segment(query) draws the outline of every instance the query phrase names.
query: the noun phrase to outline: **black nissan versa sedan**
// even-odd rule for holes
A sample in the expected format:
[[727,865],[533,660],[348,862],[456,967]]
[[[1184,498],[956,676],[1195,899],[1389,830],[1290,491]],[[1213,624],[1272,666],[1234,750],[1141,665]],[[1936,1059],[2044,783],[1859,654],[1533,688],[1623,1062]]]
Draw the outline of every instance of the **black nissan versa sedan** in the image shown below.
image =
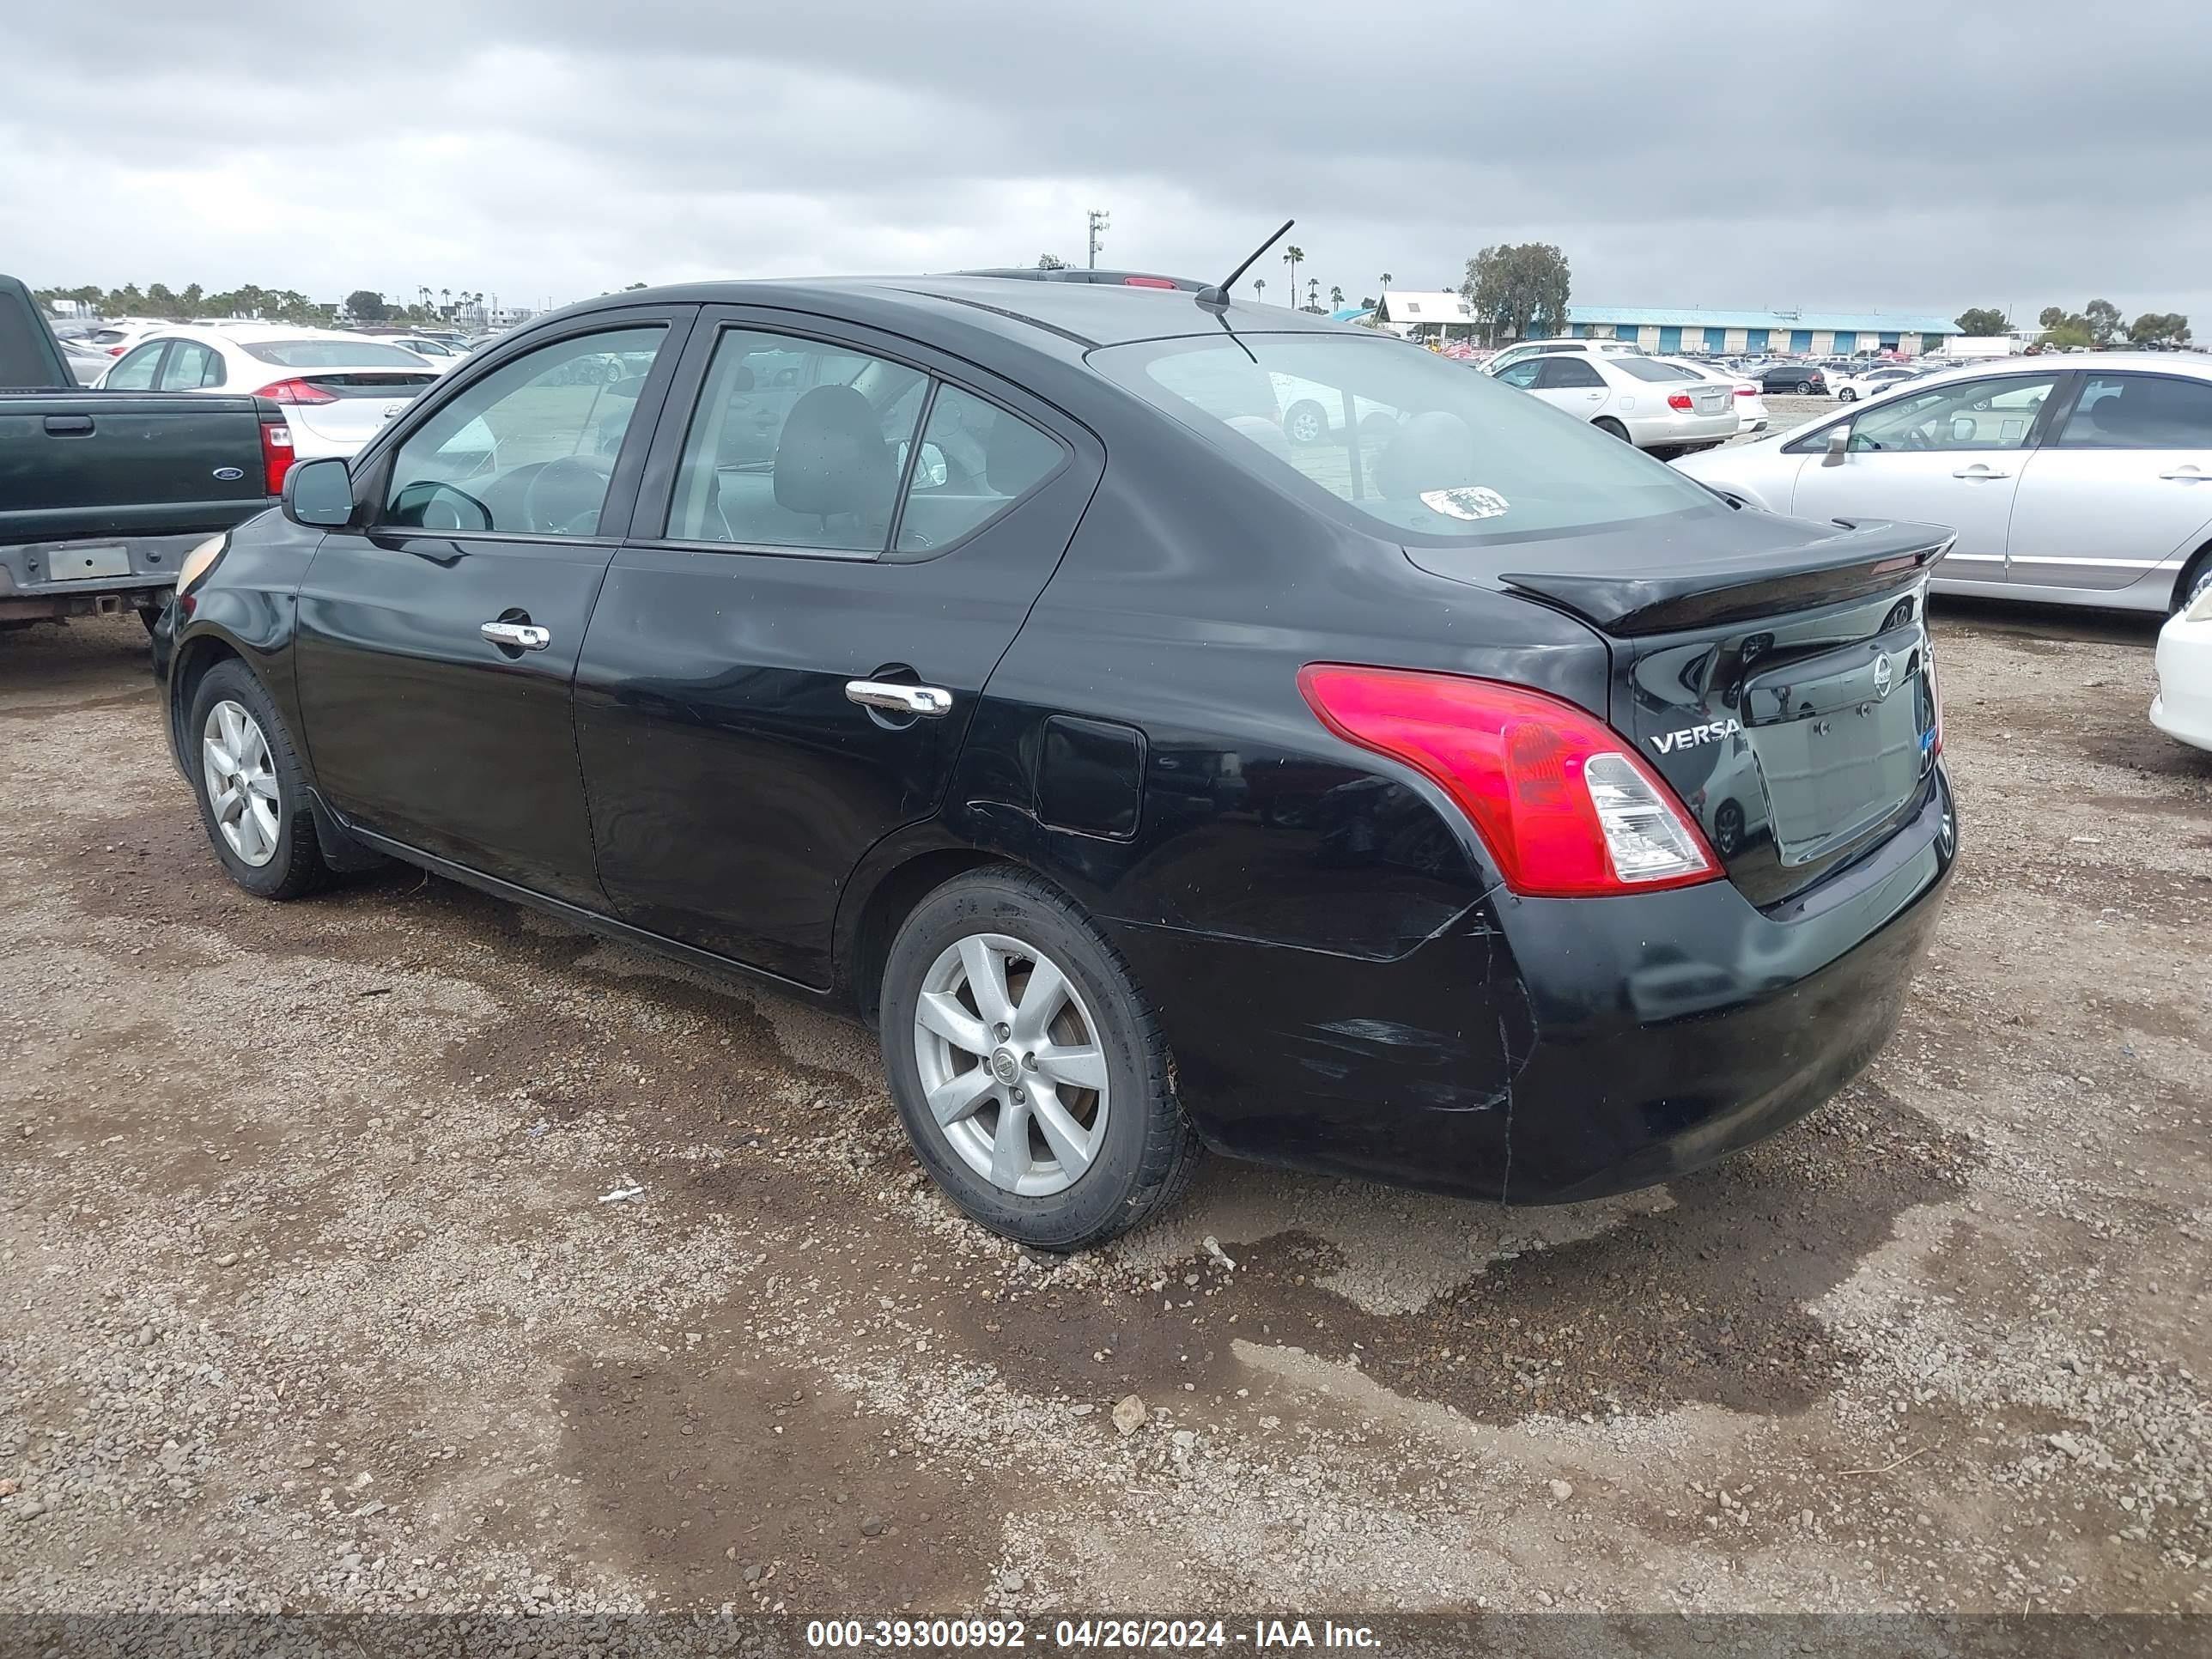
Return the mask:
[[[173,749],[230,878],[272,899],[392,856],[714,969],[740,969],[877,1024],[891,1091],[919,1157],[957,1204],[988,1228],[1053,1250],[1097,1243],[1171,1200],[1200,1148],[1516,1204],[1577,1200],[1668,1179],[1789,1124],[1856,1074],[1894,1027],[1954,860],[1954,823],[1923,605],[1942,533],[1914,525],[1814,526],[1741,506],[1511,389],[1387,336],[1179,290],[954,278],[707,284],[614,295],[541,319],[468,358],[353,459],[295,465],[283,505],[195,551],[155,638]],[[1318,398],[1343,411],[1318,442],[1291,441],[1285,410]]]

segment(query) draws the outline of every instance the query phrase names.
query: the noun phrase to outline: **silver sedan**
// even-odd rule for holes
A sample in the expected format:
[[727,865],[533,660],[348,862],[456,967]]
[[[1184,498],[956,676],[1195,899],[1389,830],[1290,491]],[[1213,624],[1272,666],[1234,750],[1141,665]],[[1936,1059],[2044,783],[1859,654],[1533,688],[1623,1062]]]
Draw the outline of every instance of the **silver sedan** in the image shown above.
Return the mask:
[[1933,586],[1944,592],[2170,613],[2212,563],[2212,362],[2190,354],[2108,353],[2014,358],[1942,373],[1783,434],[1678,460],[1678,468],[1717,489],[1774,512],[1820,520],[1890,520],[1942,524],[1957,533]]

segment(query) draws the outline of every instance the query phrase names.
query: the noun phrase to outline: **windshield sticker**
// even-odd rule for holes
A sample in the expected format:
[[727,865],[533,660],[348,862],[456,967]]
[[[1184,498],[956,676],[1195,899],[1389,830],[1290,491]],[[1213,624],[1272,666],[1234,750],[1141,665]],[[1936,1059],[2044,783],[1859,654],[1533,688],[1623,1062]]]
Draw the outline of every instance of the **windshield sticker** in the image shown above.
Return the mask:
[[1425,506],[1436,512],[1465,520],[1478,520],[1502,515],[1508,512],[1510,505],[1500,494],[1486,487],[1469,486],[1422,492],[1419,499]]

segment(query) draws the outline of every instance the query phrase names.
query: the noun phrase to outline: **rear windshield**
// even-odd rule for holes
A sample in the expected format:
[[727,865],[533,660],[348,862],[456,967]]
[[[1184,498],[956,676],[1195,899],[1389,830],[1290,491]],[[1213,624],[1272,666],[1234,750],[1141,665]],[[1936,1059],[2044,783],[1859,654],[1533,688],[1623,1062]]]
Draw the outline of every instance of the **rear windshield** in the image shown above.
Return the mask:
[[1502,540],[1612,525],[1712,507],[1713,497],[1687,478],[1585,422],[1468,366],[1387,337],[1344,334],[1226,334],[1106,347],[1091,353],[1091,362],[1109,378],[1317,506],[1333,501],[1404,538],[1450,542]]
[[1698,379],[1698,375],[1687,368],[1648,358],[1625,356],[1608,358],[1608,367],[1645,381],[1654,382]]
[[422,371],[425,366],[422,359],[396,347],[372,341],[302,339],[241,343],[244,349],[258,360],[280,367],[305,369],[392,368]]

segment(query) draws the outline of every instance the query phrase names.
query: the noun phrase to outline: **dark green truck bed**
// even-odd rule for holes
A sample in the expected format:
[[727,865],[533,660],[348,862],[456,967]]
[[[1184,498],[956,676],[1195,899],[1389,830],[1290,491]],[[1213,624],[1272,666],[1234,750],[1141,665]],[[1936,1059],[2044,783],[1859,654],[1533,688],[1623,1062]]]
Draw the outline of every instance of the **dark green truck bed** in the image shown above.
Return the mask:
[[92,391],[77,388],[41,314],[20,282],[0,276],[0,623],[137,609],[150,620],[173,588],[177,564],[195,543],[271,506],[262,428],[283,426],[278,406],[248,396]]

